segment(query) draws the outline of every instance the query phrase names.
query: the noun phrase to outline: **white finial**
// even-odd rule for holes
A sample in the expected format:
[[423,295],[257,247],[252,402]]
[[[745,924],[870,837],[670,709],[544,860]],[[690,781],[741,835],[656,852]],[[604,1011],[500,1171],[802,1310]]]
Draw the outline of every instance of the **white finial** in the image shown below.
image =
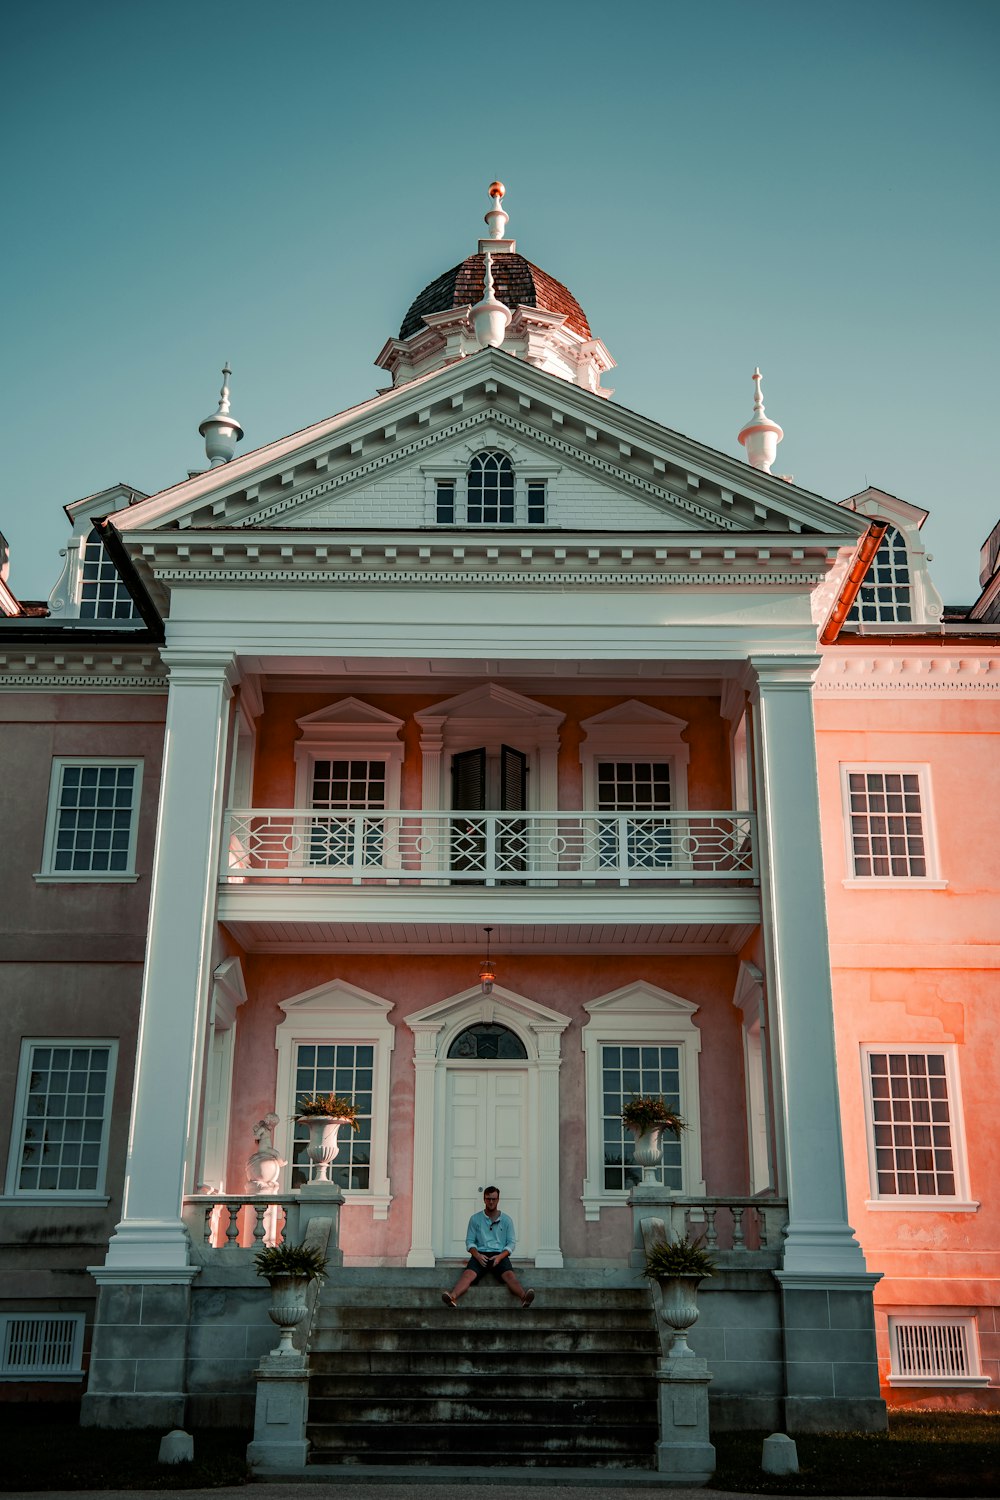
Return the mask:
[[244,437],[244,432],[238,421],[230,415],[230,392],[228,380],[232,372],[227,360],[222,370],[223,384],[220,393],[217,412],[203,421],[199,427],[199,432],[205,439],[206,453],[213,468],[231,460],[234,455],[236,444]]
[[778,424],[768,419],[765,413],[761,384],[762,376],[758,366],[752,376],[755,392],[753,415],[740,431],[737,439],[745,447],[749,464],[769,474],[776,457],[778,444],[783,438],[783,430]]
[[507,328],[512,318],[512,312],[496,295],[494,287],[491,252],[487,250],[485,254],[485,284],[483,298],[471,308],[470,314],[477,340],[482,347],[500,347],[503,343]]
[[489,229],[489,237],[494,240],[500,240],[504,238],[504,231],[509,218],[502,205],[505,188],[503,182],[495,181],[489,186],[489,194],[494,204],[483,218]]

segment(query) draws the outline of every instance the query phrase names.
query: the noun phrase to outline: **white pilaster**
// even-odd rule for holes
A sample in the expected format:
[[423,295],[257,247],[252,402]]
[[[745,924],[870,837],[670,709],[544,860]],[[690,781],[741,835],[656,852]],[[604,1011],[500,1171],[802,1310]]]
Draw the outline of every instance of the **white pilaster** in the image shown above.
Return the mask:
[[559,1075],[561,1064],[561,1035],[564,1025],[553,1027],[536,1024],[533,1028],[538,1040],[538,1140],[555,1144],[556,1151],[540,1151],[538,1161],[540,1172],[537,1211],[537,1245],[535,1257],[535,1267],[561,1268],[564,1263],[560,1243],[560,1185],[559,1174],[560,1152]]
[[415,1078],[414,1101],[413,1169],[411,1244],[406,1263],[408,1267],[427,1267],[435,1265],[433,1221],[434,1205],[434,1160],[440,1144],[435,1139],[435,1097],[438,1037],[444,1021],[438,1020],[419,1024],[409,1023],[414,1033],[414,1064]]
[[214,922],[229,716],[228,704],[236,674],[229,654],[164,649],[162,656],[171,671],[156,845],[122,1220],[109,1243],[107,1270],[141,1274],[187,1266],[189,1241],[179,1213],[193,1163],[189,1159],[196,1132],[212,970]]
[[819,661],[818,657],[752,657],[755,752],[763,875],[762,896],[768,937],[769,995],[779,1086],[775,1105],[782,1110],[785,1141],[785,1178],[790,1209],[783,1273],[808,1277],[855,1276],[865,1271],[864,1257],[848,1223],[834,1037],[832,992],[820,834],[817,769],[811,686]]

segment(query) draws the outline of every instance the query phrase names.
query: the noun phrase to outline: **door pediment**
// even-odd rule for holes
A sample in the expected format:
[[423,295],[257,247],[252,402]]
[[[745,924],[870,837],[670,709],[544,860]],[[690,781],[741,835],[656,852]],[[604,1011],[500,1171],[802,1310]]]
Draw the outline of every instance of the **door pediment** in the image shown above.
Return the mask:
[[461,1030],[477,1022],[490,1023],[495,1021],[508,1026],[523,1040],[532,1057],[559,1047],[558,1037],[569,1024],[569,1018],[542,1005],[538,1002],[496,984],[489,996],[484,995],[477,984],[405,1018],[405,1024],[414,1032],[418,1054],[446,1057],[451,1043]]

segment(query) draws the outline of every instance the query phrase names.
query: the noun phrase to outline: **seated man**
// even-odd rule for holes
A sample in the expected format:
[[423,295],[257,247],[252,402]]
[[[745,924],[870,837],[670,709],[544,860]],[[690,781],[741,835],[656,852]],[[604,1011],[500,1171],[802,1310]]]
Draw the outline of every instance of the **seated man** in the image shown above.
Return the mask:
[[459,1298],[473,1285],[489,1274],[501,1281],[512,1295],[518,1298],[523,1308],[528,1308],[534,1300],[535,1290],[523,1288],[512,1267],[510,1253],[515,1247],[514,1227],[511,1218],[499,1210],[499,1189],[491,1185],[484,1190],[484,1209],[470,1217],[466,1240],[471,1258],[452,1290],[442,1292],[442,1299],[447,1306],[456,1307]]

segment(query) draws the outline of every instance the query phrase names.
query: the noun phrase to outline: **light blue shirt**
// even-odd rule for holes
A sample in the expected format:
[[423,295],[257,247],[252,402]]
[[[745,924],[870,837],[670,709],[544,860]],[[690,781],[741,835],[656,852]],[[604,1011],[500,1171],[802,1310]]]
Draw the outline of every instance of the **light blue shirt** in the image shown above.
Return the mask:
[[510,1217],[502,1212],[495,1221],[491,1220],[483,1210],[472,1215],[469,1222],[466,1238],[467,1249],[476,1249],[485,1254],[495,1254],[504,1250],[513,1252],[515,1245],[515,1235],[513,1223]]

